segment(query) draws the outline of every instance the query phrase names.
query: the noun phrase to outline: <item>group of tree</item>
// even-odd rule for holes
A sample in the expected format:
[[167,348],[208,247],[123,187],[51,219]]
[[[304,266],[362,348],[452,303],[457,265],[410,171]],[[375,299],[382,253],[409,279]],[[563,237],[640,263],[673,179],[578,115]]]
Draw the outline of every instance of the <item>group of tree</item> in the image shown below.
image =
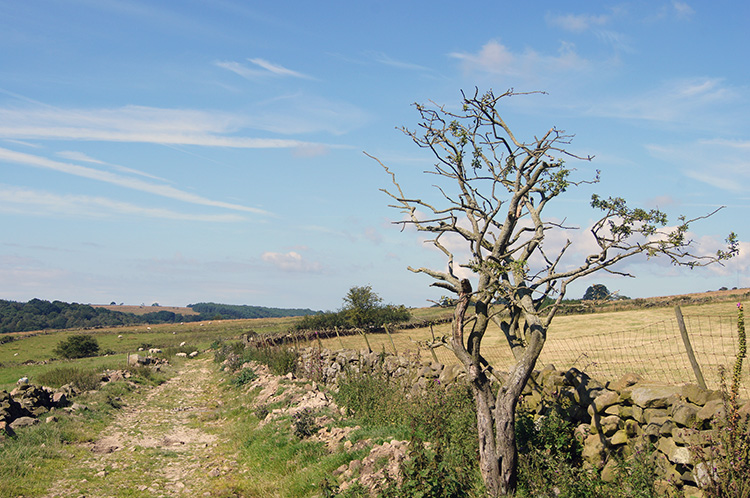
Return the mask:
[[214,303],[198,303],[191,307],[200,314],[182,314],[164,310],[156,311],[139,315],[83,304],[33,299],[27,302],[0,300],[0,334],[4,333],[54,329],[93,328],[140,324],[176,323],[220,319],[298,316],[316,312],[309,310],[267,308],[252,306],[223,305]]
[[[566,166],[566,159],[592,159],[571,154],[566,148],[572,137],[554,127],[526,141],[518,138],[500,113],[503,102],[517,94],[510,90],[502,94],[463,94],[461,105],[448,109],[442,106],[414,104],[420,119],[417,130],[402,130],[419,147],[427,150],[434,161],[428,184],[436,186],[433,200],[404,192],[394,173],[374,156],[392,180],[392,188],[383,190],[403,213],[398,225],[409,225],[432,236],[429,242],[446,257],[445,268],[409,267],[410,271],[431,277],[432,285],[451,292],[456,298],[451,338],[447,344],[465,369],[475,402],[477,417],[479,468],[489,496],[511,495],[516,491],[517,461],[515,418],[517,401],[529,379],[545,343],[548,329],[572,282],[596,272],[630,276],[615,264],[639,254],[666,257],[671,263],[691,268],[719,262],[738,254],[738,240],[733,232],[727,239],[728,247],[713,254],[695,254],[689,235],[689,225],[716,212],[690,220],[682,215],[671,227],[661,210],[630,207],[623,198],[593,195],[590,204],[599,218],[586,231],[596,249],[578,260],[568,251],[572,241],[563,234],[572,229],[565,221],[564,203],[550,217],[548,208],[562,194],[579,185],[597,183],[599,171],[587,179],[573,180],[575,170]],[[482,343],[491,321],[501,329],[516,361],[503,381],[482,353]],[[454,249],[460,247],[470,255],[461,261],[454,260]]]
[[297,330],[332,330],[336,328],[343,329],[357,329],[378,328],[388,324],[393,324],[407,321],[412,317],[410,312],[404,305],[382,304],[382,298],[373,291],[370,285],[364,286],[355,286],[350,289],[343,299],[343,304],[341,309],[337,311],[329,311],[305,316],[294,325]]
[[259,318],[292,317],[309,315],[317,313],[310,309],[289,309],[244,305],[236,305],[222,304],[210,302],[200,302],[202,303],[190,304],[187,306],[204,317],[211,317],[225,319],[248,319]]

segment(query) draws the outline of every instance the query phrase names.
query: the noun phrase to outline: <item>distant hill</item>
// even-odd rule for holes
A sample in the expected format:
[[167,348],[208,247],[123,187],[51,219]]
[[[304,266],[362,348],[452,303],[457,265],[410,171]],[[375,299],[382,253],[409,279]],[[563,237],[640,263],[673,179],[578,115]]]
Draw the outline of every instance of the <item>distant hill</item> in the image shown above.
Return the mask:
[[244,305],[231,305],[207,302],[209,303],[199,303],[188,305],[192,310],[207,318],[238,319],[266,318],[304,316],[320,313],[310,309],[296,309],[274,308]]
[[200,303],[186,307],[92,305],[33,299],[25,303],[5,300],[0,300],[0,333],[21,332],[53,329],[92,328],[139,324],[152,324],[226,319],[268,318],[310,315],[318,312],[307,309],[288,309],[212,303]]

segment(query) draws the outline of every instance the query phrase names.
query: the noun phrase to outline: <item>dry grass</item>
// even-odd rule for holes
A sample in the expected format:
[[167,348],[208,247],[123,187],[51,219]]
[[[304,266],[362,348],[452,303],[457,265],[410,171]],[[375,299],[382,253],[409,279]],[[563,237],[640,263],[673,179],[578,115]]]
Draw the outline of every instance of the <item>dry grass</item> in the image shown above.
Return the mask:
[[[553,364],[560,369],[576,367],[603,381],[614,380],[629,372],[635,372],[649,380],[673,383],[696,382],[676,321],[673,306],[556,317],[549,331],[548,340],[537,365]],[[681,306],[691,341],[706,382],[710,388],[719,388],[719,367],[732,368],[736,347],[736,300],[704,304]],[[414,354],[426,359],[433,358],[428,349],[419,346],[433,337],[450,336],[450,323],[394,332],[390,338],[384,334],[368,334],[367,339],[373,351],[393,352],[394,347],[399,354]],[[508,369],[514,361],[502,333],[495,324],[491,324],[483,342],[483,353],[498,369]],[[334,349],[367,349],[363,335],[322,340],[323,347]],[[457,362],[452,352],[443,346],[434,350],[439,362],[449,364]],[[745,368],[743,397],[750,398],[750,373]]]

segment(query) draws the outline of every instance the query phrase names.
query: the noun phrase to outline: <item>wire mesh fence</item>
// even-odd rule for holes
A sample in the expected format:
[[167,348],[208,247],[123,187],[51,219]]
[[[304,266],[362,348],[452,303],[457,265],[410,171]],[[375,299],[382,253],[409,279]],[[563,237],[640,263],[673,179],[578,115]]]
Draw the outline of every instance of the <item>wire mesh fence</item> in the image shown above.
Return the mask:
[[[595,333],[561,335],[550,333],[537,364],[538,368],[550,364],[563,371],[574,366],[601,381],[616,380],[626,373],[633,372],[648,380],[673,384],[696,383],[696,376],[691,365],[679,328],[677,320],[673,318],[638,328],[614,331],[605,330]],[[711,389],[719,389],[721,384],[721,370],[726,372],[727,385],[730,383],[738,345],[736,317],[725,316],[685,315],[684,319],[687,331],[697,362],[707,385]],[[498,370],[509,369],[515,362],[509,348],[500,341],[485,341],[481,352]],[[423,358],[432,358],[444,364],[453,364],[457,361],[451,350],[445,347],[427,348],[424,343],[410,339],[412,352]],[[368,341],[373,350],[405,349],[403,338],[398,338],[394,347],[393,339],[370,335]],[[743,363],[741,397],[750,400],[750,360]],[[362,335],[360,349],[368,348]]]

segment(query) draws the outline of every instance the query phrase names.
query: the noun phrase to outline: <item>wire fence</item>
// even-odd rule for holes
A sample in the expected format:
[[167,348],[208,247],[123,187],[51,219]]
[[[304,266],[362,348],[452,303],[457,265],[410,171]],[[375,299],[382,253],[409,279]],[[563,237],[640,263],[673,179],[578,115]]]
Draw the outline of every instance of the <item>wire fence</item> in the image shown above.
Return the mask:
[[[600,381],[616,380],[627,373],[633,372],[648,380],[672,384],[697,383],[679,328],[677,319],[673,318],[635,329],[589,333],[564,337],[551,333],[537,362],[537,369],[552,363],[557,369],[565,370],[575,367]],[[708,388],[719,389],[721,385],[721,372],[725,371],[726,383],[730,385],[738,345],[736,316],[684,316],[687,332],[698,364]],[[497,369],[508,370],[515,362],[509,348],[500,342],[482,345],[482,354]],[[413,348],[421,358],[432,358],[443,364],[453,364],[457,361],[451,350],[445,347],[429,348],[412,340]],[[375,350],[391,350],[393,342],[381,335],[375,336],[369,335],[369,346],[365,344],[365,338],[361,336],[361,348],[371,347]],[[740,396],[750,400],[750,360],[743,363]]]

